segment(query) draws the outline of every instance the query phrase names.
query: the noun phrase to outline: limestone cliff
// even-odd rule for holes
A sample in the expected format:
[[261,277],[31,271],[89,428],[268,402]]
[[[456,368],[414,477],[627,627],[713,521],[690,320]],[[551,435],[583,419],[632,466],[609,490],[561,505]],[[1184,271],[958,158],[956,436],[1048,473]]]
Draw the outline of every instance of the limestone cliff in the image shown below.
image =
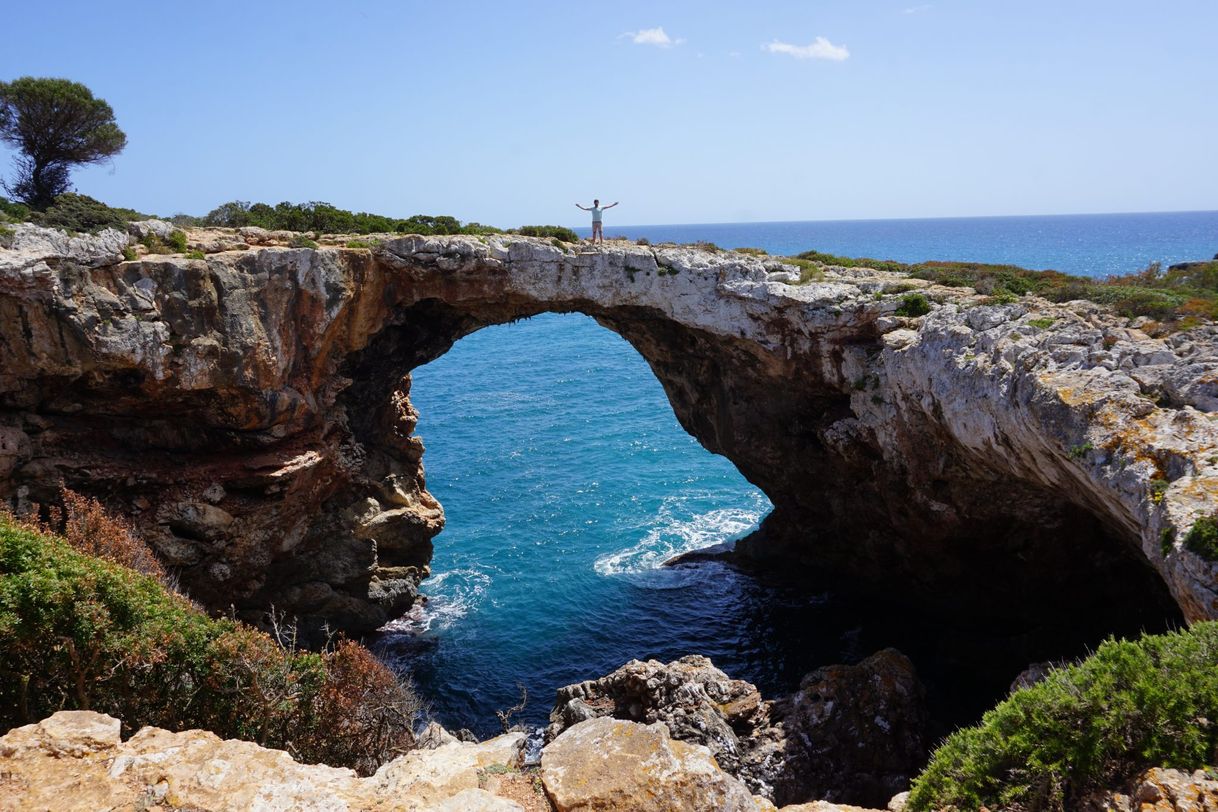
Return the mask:
[[[18,506],[52,501],[61,480],[131,517],[198,601],[255,615],[272,604],[314,626],[371,629],[412,603],[445,516],[426,489],[408,373],[479,328],[548,311],[587,313],[631,342],[656,372],[682,425],[711,450],[725,455],[770,497],[776,509],[741,555],[780,555],[926,601],[995,617],[1062,613],[1086,605],[1158,618],[1177,607],[1188,618],[1218,617],[1214,564],[1183,548],[1180,540],[1195,520],[1218,507],[1218,329],[1208,326],[1158,340],[1092,303],[987,304],[968,289],[934,287],[896,274],[834,267],[808,285],[778,259],[611,242],[599,250],[512,236],[387,239],[372,248],[287,248],[286,237],[256,230],[191,232],[191,246],[208,255],[122,258],[123,233],[73,238],[31,226],[18,226],[8,249],[0,249],[0,495]],[[896,314],[912,288],[922,288],[935,304],[925,317]]]

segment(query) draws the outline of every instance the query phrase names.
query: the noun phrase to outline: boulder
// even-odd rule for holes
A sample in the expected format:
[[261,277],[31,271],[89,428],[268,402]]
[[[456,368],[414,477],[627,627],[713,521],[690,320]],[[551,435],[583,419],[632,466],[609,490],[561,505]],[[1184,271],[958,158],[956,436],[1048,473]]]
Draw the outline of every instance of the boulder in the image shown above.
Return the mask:
[[773,714],[784,735],[784,769],[774,778],[774,798],[777,803],[790,803],[817,798],[882,807],[895,794],[906,789],[927,756],[925,693],[908,658],[892,648],[880,651],[856,665],[835,665],[815,670],[804,677],[797,692],[774,703]]
[[673,740],[663,723],[645,725],[608,718],[598,718],[579,723],[564,732],[542,751],[541,775],[545,790],[558,812],[652,812],[657,809],[672,812],[715,810],[722,812],[756,812],[758,805],[744,785],[721,770],[707,748]]
[[894,793],[904,790],[926,757],[924,692],[910,661],[894,649],[883,650],[857,665],[832,665],[807,674],[795,694],[772,701],[763,700],[755,685],[728,677],[703,656],[688,656],[670,663],[632,661],[605,677],[560,688],[546,733],[550,741],[589,719],[607,717],[649,724],[662,722],[673,739],[707,747],[721,768],[747,785],[751,792],[783,804],[817,799],[838,800],[882,806]]
[[762,697],[756,687],[745,681],[732,679],[705,657],[691,654],[666,665],[655,660],[643,661],[633,660],[605,677],[560,688],[545,736],[551,741],[569,727],[587,719],[606,716],[648,724],[662,721],[673,738],[707,747],[722,768],[739,776],[746,742],[754,731],[768,721]]

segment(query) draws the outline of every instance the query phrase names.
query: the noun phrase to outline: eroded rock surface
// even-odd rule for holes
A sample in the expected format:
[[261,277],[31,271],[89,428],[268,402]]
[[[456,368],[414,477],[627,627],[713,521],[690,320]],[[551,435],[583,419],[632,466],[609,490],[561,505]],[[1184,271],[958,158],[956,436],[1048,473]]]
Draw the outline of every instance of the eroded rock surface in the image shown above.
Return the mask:
[[1156,768],[1147,771],[1132,782],[1129,791],[1107,793],[1090,801],[1086,806],[1088,812],[1174,812],[1218,812],[1218,778],[1212,770],[1199,770],[1192,773],[1173,769]]
[[671,739],[664,724],[641,725],[609,718],[596,718],[571,727],[542,751],[541,776],[547,793],[559,812],[650,812],[655,809],[676,812],[700,812],[711,809],[721,812],[756,812],[758,805],[744,784],[722,772],[707,748]]
[[297,763],[286,753],[196,730],[174,732],[146,726],[125,742],[120,742],[120,720],[89,711],[62,711],[37,724],[14,729],[0,739],[0,809],[64,811],[190,809],[202,812],[255,809],[264,812],[311,810],[379,810],[401,812],[478,809],[499,812],[521,811],[522,806],[479,787],[487,767],[512,768],[523,736],[513,733],[481,744],[449,744],[429,751],[414,751],[382,767],[373,777],[359,778],[352,770]]
[[[751,796],[744,785],[721,770],[706,748],[672,740],[663,724],[644,725],[600,718],[575,726],[544,749],[540,772],[518,769],[523,734],[508,734],[480,744],[451,742],[426,751],[413,751],[383,766],[375,775],[360,779],[352,770],[298,764],[286,753],[196,730],[175,733],[148,726],[121,743],[118,719],[88,711],[63,711],[39,723],[15,729],[0,738],[0,810],[75,812],[188,809],[197,812],[227,812],[231,810],[342,812],[533,812],[540,810],[626,812],[680,811],[771,812],[776,808],[764,798]],[[786,808],[788,812],[855,812],[855,808],[820,803]]]
[[731,679],[703,656],[687,656],[671,663],[633,661],[604,677],[559,689],[547,736],[551,740],[584,720],[609,717],[647,724],[661,723],[674,739],[707,747],[721,768],[745,783],[751,791],[783,805],[818,800],[880,805],[907,788],[927,755],[925,695],[909,660],[894,649],[883,650],[855,665],[836,665],[818,669],[805,676],[794,695],[766,701],[751,683]]
[[[481,327],[548,311],[587,313],[631,342],[651,364],[683,426],[764,490],[776,507],[741,558],[795,561],[980,620],[1033,622],[1098,612],[1152,629],[1176,611],[1191,619],[1218,617],[1215,565],[1181,545],[1185,532],[1218,504],[1218,331],[1210,325],[1158,340],[1096,305],[1034,300],[993,306],[967,289],[935,287],[891,273],[830,267],[820,281],[797,286],[795,269],[769,258],[617,243],[594,249],[513,236],[393,237],[368,248],[284,248],[288,235],[242,230],[191,231],[189,244],[207,259],[154,254],[123,262],[124,233],[73,238],[27,224],[0,253],[0,497],[19,509],[54,499],[61,481],[129,516],[199,602],[255,619],[271,604],[313,628],[371,629],[412,604],[444,512],[426,490],[408,373]],[[929,316],[905,319],[896,313],[910,287],[921,288],[936,303]]]

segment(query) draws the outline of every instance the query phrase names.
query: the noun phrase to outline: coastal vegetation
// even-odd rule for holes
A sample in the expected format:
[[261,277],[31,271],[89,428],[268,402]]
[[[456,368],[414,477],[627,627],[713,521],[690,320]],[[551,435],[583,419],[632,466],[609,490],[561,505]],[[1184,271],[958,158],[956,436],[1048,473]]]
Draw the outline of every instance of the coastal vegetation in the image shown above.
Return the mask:
[[523,226],[510,232],[524,236],[556,239],[568,243],[576,243],[581,240],[576,233],[570,228],[559,226],[544,225],[542,226]]
[[0,140],[17,150],[15,179],[3,183],[4,188],[19,200],[35,209],[45,208],[70,188],[70,170],[76,166],[103,162],[122,151],[126,144],[126,136],[116,124],[112,108],[103,100],[95,97],[85,85],[61,78],[38,78],[26,76],[7,82],[0,82]]
[[36,721],[60,709],[93,709],[121,718],[130,731],[149,724],[176,730],[199,728],[291,752],[299,760],[351,767],[365,774],[413,745],[412,727],[423,709],[415,694],[362,646],[342,639],[318,652],[297,650],[290,627],[275,626],[278,638],[231,619],[212,619],[174,589],[155,557],[126,526],[108,517],[98,503],[65,493],[65,509],[47,521],[59,520],[60,534],[49,533],[48,527],[0,514],[0,729]]
[[1203,322],[1218,319],[1218,261],[1183,263],[1164,270],[1159,263],[1153,263],[1139,272],[1103,278],[1091,278],[1048,270],[1031,270],[1012,265],[965,262],[933,261],[912,264],[888,260],[844,257],[808,250],[792,258],[825,266],[860,267],[902,273],[948,287],[970,287],[991,298],[992,303],[1013,302],[1026,295],[1035,295],[1057,302],[1083,299],[1110,306],[1114,311],[1129,318],[1146,317],[1163,324],[1153,326],[1164,330],[1187,329]]
[[1119,785],[1147,768],[1164,766],[1190,770],[1214,764],[1218,748],[1218,668],[1218,622],[1203,622],[1178,632],[1143,637],[1135,641],[1109,639],[1080,664],[1053,670],[1041,683],[1019,690],[985,714],[978,724],[955,732],[940,746],[913,785],[909,802],[910,810],[1001,808],[1026,811],[1078,809],[1086,794]]

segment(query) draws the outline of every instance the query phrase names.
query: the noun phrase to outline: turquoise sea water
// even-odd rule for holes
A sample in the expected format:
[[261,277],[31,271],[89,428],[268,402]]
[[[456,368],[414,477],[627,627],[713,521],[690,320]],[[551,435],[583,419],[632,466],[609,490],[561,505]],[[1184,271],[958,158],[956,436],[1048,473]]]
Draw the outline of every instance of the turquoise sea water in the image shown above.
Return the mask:
[[[544,315],[519,323],[488,328],[462,340],[445,356],[415,371],[411,398],[420,412],[428,485],[447,510],[448,526],[436,540],[432,578],[422,584],[430,602],[388,627],[378,644],[382,656],[412,673],[442,724],[486,734],[495,730],[494,710],[515,705],[522,684],[529,694],[523,721],[544,722],[557,687],[607,673],[630,659],[705,654],[731,675],[755,682],[768,694],[792,690],[804,672],[824,663],[855,660],[891,643],[912,654],[936,632],[917,619],[854,608],[846,596],[763,584],[714,562],[668,570],[657,566],[671,555],[737,538],[757,525],[770,503],[726,461],[707,452],[681,429],[647,364],[626,342],[583,315]],[[913,261],[935,258],[997,261],[1096,275],[1133,271],[1149,262],[1209,258],[1218,250],[1218,212],[1181,214],[818,223],[782,223],[607,227],[607,233],[685,242],[705,239],[726,247],[757,246],[778,254],[808,250]]]

